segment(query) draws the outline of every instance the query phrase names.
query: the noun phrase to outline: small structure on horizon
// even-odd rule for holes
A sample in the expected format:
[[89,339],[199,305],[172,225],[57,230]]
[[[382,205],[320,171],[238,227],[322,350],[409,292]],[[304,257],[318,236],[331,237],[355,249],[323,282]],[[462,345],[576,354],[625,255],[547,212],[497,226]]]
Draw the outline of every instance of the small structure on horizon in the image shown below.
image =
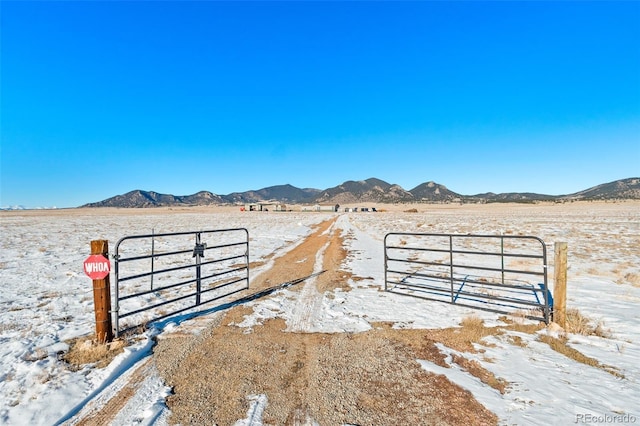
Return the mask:
[[377,212],[377,208],[375,207],[367,208],[369,207],[345,207],[344,210],[344,212]]
[[313,206],[302,206],[301,211],[309,211],[328,212],[326,211],[338,212],[340,207],[339,204],[331,205],[323,205],[317,204]]
[[285,204],[279,203],[269,202],[264,203],[246,203],[243,208],[242,206],[240,211],[270,211],[268,210],[277,211],[287,211]]

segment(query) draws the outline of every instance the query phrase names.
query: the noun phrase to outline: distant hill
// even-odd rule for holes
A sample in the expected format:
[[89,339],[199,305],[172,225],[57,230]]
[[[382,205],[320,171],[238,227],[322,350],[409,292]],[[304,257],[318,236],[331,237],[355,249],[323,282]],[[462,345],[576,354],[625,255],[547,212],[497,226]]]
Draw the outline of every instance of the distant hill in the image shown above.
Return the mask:
[[460,201],[465,197],[461,195],[451,191],[444,186],[431,181],[421,184],[409,191],[414,197],[417,202],[443,202]]
[[283,203],[299,203],[312,202],[321,191],[317,189],[300,189],[288,184],[264,188],[260,190],[243,192],[242,193],[236,192],[223,197],[226,202],[235,204],[238,203],[251,203],[269,200],[276,200]]
[[152,207],[182,205],[216,205],[225,203],[225,201],[219,196],[207,191],[201,191],[195,194],[186,196],[177,196],[166,194],[162,194],[151,191],[134,190],[122,195],[115,196],[99,202],[87,204],[81,207],[123,207],[127,208],[140,207]]
[[379,179],[373,178],[362,181],[347,181],[338,186],[324,190],[316,197],[315,201],[319,203],[325,203],[332,204],[336,203],[341,204],[363,202],[395,203],[402,202],[412,202],[415,198],[412,194],[398,185],[388,183]]
[[452,202],[469,203],[513,202],[526,203],[545,201],[562,202],[580,200],[619,200],[640,199],[640,178],[629,178],[603,184],[572,194],[556,196],[532,193],[487,193],[472,195],[463,195],[453,192],[443,185],[431,181],[423,183],[408,191],[396,184],[391,184],[376,178],[370,178],[362,181],[347,181],[337,186],[323,190],[309,188],[301,189],[289,184],[242,192],[236,192],[226,195],[219,195],[206,191],[201,191],[193,195],[177,196],[149,191],[136,190],[101,201],[87,204],[80,207],[147,207],[239,204],[265,202],[277,202],[293,204],[317,204],[392,203],[448,203]]
[[623,199],[640,199],[640,178],[629,178],[599,185],[573,194],[562,196],[560,197],[563,198],[573,200],[600,200]]
[[499,193],[501,194],[489,193],[479,194],[465,197],[466,202],[517,202],[521,203],[558,200],[558,197],[554,196],[534,193],[516,193],[512,192],[510,193]]

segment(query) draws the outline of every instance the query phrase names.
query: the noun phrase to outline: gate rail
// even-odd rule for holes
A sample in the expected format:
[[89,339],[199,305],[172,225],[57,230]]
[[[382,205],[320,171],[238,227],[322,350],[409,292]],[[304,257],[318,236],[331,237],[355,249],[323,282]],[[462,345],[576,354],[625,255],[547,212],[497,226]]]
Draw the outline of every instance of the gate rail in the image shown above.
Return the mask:
[[526,317],[550,323],[553,301],[548,286],[546,244],[536,236],[415,233],[394,233],[386,234],[384,241],[385,291],[500,313],[521,313]]
[[[249,288],[249,234],[246,228],[225,229],[125,236],[116,243],[114,259],[115,295],[113,314],[115,337],[119,336],[121,319],[151,310],[156,311],[152,318],[144,321],[158,320],[214,301]],[[174,305],[170,311],[159,309],[170,304]],[[159,242],[164,243],[159,251],[156,246]],[[211,298],[203,300],[204,294],[210,294]],[[125,328],[136,327],[136,323]],[[209,245],[204,239],[209,239]],[[189,303],[190,297],[194,301]]]

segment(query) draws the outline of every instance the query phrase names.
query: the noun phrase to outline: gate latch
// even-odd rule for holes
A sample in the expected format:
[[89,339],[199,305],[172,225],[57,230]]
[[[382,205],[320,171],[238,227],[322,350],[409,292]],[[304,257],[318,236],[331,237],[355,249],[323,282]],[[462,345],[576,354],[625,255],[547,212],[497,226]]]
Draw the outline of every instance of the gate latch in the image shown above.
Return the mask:
[[206,248],[206,243],[199,243],[201,244],[196,243],[194,248],[193,255],[192,257],[201,256],[199,257],[204,257],[204,252]]

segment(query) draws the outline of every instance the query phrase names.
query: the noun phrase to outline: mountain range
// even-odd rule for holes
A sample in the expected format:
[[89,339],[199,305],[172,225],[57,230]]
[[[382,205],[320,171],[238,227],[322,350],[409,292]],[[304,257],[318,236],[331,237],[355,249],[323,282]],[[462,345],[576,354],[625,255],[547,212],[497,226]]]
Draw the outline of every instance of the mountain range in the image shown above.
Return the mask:
[[530,203],[544,201],[564,202],[569,201],[619,200],[640,199],[640,178],[629,178],[603,184],[572,194],[556,196],[532,193],[485,193],[473,195],[462,195],[449,190],[443,185],[431,181],[423,183],[408,191],[396,184],[390,184],[375,177],[360,181],[347,181],[337,186],[323,190],[308,188],[301,189],[289,184],[273,186],[254,191],[236,192],[226,195],[218,195],[208,191],[201,191],[192,195],[178,196],[150,191],[136,190],[97,202],[86,204],[80,207],[126,207],[131,208],[169,206],[223,205],[268,202],[277,202],[287,204],[342,204],[367,203],[475,203],[509,202]]

